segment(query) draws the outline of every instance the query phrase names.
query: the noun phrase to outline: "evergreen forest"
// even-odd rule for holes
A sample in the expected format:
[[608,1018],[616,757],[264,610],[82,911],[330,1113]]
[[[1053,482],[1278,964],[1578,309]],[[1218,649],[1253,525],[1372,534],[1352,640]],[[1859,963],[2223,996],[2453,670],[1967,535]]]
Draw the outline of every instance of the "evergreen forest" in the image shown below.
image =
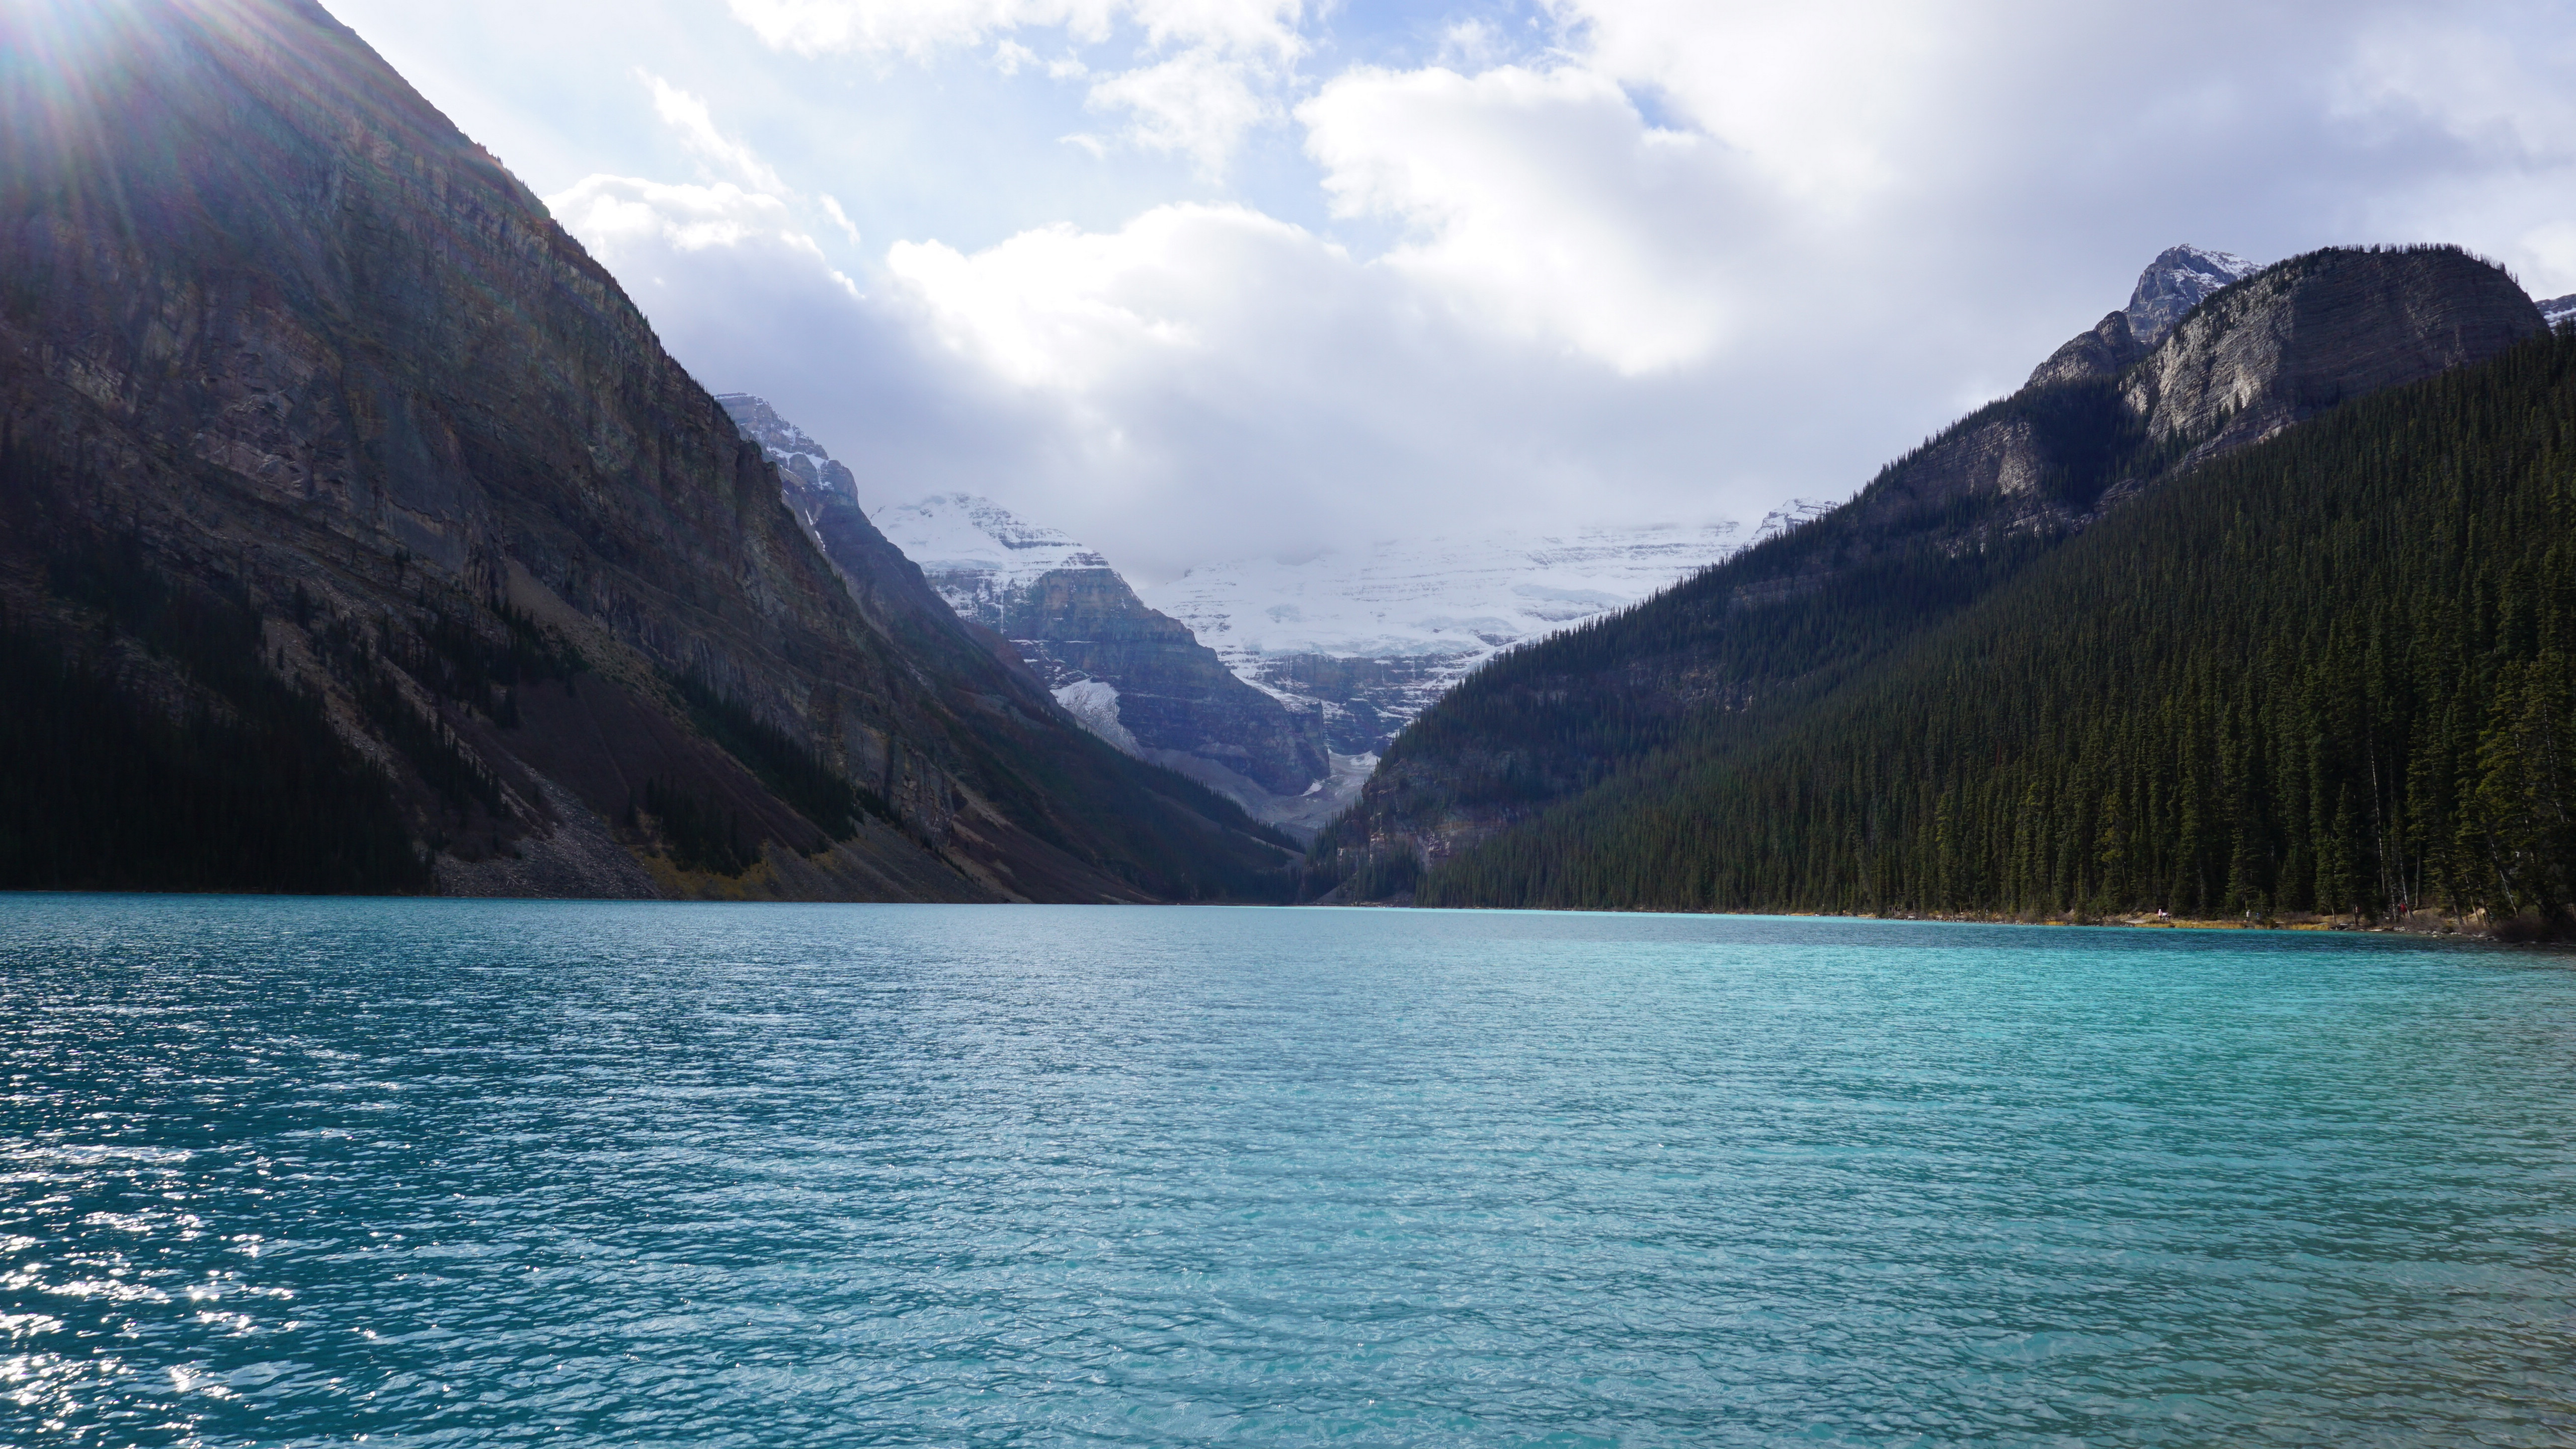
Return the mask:
[[[430,866],[416,851],[392,781],[339,738],[317,697],[281,681],[261,660],[261,615],[246,599],[179,583],[146,566],[137,550],[114,540],[58,551],[49,569],[51,592],[87,614],[88,630],[68,641],[0,611],[0,615],[0,888],[412,893],[433,889]],[[24,458],[9,457],[0,466],[24,468]]]
[[2576,905],[2576,336],[2528,342],[2494,361],[2353,403],[2161,486],[2024,567],[2023,543],[1993,544],[2013,568],[1973,550],[1914,585],[1959,605],[1936,628],[1907,629],[1901,608],[1843,614],[1856,627],[1884,618],[1891,637],[1871,663],[1816,687],[1711,701],[1684,721],[1657,724],[1648,757],[1422,874],[1420,903],[1463,906],[2080,916],[2167,910],[2182,916],[2362,915],[2431,909],[2548,929]]

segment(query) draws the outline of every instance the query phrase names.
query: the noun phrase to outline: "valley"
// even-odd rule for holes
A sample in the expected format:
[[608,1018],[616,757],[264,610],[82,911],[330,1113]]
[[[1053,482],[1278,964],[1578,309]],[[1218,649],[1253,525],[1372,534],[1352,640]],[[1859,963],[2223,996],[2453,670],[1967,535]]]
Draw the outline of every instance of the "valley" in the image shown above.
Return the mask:
[[2259,1445],[2569,1445],[2576,1289],[2576,210],[2567,6],[1821,7],[1635,3],[1000,5],[987,0],[0,0],[0,1329],[0,1444],[739,1446]]
[[[1057,530],[1032,523],[981,497],[956,493],[879,507],[867,514],[965,624],[1001,637],[1074,720],[1126,754],[1178,772],[1236,802],[1253,817],[1305,842],[1352,803],[1388,745],[1411,719],[1500,651],[1632,604],[1733,552],[1735,527],[1593,529],[1558,537],[1491,534],[1376,542],[1293,564],[1258,559],[1199,567],[1139,592],[1103,556]],[[858,500],[859,481],[812,436],[748,393],[718,399],[777,468],[791,509],[810,522]]]
[[[74,125],[17,101],[27,161],[0,181],[10,288],[0,309],[0,663],[24,707],[1,721],[0,879],[20,885],[745,899],[1286,900],[2068,914],[2162,910],[2556,920],[2576,905],[2556,818],[2558,524],[2543,497],[2555,435],[2510,421],[2559,409],[2549,348],[2576,299],[2534,300],[2501,268],[2452,246],[2322,248],[2269,265],[2190,245],[2157,254],[2117,308],[1841,503],[1790,500],[1747,536],[1735,523],[1434,528],[1132,579],[1098,549],[974,492],[908,494],[903,477],[866,477],[756,394],[710,394],[664,350],[627,293],[515,178],[318,7],[266,0],[259,44],[167,0],[139,0]],[[2346,494],[2407,525],[2356,544],[2334,521]],[[2234,636],[2198,607],[2231,596],[2262,629]],[[2291,592],[2280,550],[2339,561]],[[1985,764],[1911,740],[1923,728],[1973,742]],[[2466,456],[2484,484],[2427,484]],[[2312,674],[2354,655],[2371,661],[2345,684]]]

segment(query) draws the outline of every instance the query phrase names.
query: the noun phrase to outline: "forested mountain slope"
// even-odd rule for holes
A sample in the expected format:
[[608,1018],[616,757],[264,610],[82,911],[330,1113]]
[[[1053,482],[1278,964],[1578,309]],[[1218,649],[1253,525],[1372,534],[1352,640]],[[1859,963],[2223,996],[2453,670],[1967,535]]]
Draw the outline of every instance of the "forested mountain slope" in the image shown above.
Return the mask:
[[1423,903],[1617,908],[2003,912],[2374,913],[2431,908],[2550,928],[2576,903],[2576,332],[2524,343],[2497,360],[2360,402],[2191,474],[2108,519],[1843,690],[1775,714],[1758,705],[1737,729],[1697,732],[1643,768],[1438,864],[1419,884]]
[[[2069,343],[2019,392],[1972,414],[1888,468],[1850,502],[1619,615],[1501,657],[1423,715],[1395,744],[1357,807],[1318,842],[1312,883],[1366,899],[1404,892],[1415,874],[1563,801],[1621,779],[1675,749],[1702,751],[1770,729],[1878,667],[1895,652],[2172,478],[2371,392],[2492,356],[2546,330],[2536,307],[2502,271],[2450,247],[2323,251],[2278,264],[2205,297],[2144,354]],[[2116,312],[2095,331],[2130,336]]]
[[1225,801],[1100,745],[968,633],[853,507],[839,572],[781,503],[779,475],[661,346],[635,306],[518,182],[309,0],[109,0],[0,8],[0,760],[0,885],[962,900],[1121,900],[1274,894],[1290,854]]

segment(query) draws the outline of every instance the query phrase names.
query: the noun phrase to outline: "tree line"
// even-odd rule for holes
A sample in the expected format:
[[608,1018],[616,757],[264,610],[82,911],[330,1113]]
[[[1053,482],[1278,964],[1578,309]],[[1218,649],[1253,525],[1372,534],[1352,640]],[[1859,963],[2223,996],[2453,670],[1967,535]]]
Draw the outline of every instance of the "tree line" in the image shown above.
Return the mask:
[[[1732,708],[1721,700],[1673,728],[1654,759],[1430,869],[1417,886],[1423,904],[1863,912],[2383,914],[2411,908],[2565,922],[2576,897],[2576,340],[2564,335],[2530,342],[2495,361],[2352,404],[2155,490],[1836,687]],[[1758,633],[1759,611],[1746,611],[1731,632]]]

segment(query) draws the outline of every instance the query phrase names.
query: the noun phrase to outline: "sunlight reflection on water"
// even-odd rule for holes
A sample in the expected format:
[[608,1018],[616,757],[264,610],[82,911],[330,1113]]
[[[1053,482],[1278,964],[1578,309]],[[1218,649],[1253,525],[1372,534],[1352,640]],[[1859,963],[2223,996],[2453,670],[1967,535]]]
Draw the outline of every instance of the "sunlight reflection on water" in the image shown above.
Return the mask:
[[25,897],[0,899],[0,1020],[8,1024],[0,1133],[1,1440],[296,1442],[1262,1444],[2565,1443],[2576,1437],[2576,976],[2545,956],[2383,939],[1686,918],[1149,909],[758,907]]

